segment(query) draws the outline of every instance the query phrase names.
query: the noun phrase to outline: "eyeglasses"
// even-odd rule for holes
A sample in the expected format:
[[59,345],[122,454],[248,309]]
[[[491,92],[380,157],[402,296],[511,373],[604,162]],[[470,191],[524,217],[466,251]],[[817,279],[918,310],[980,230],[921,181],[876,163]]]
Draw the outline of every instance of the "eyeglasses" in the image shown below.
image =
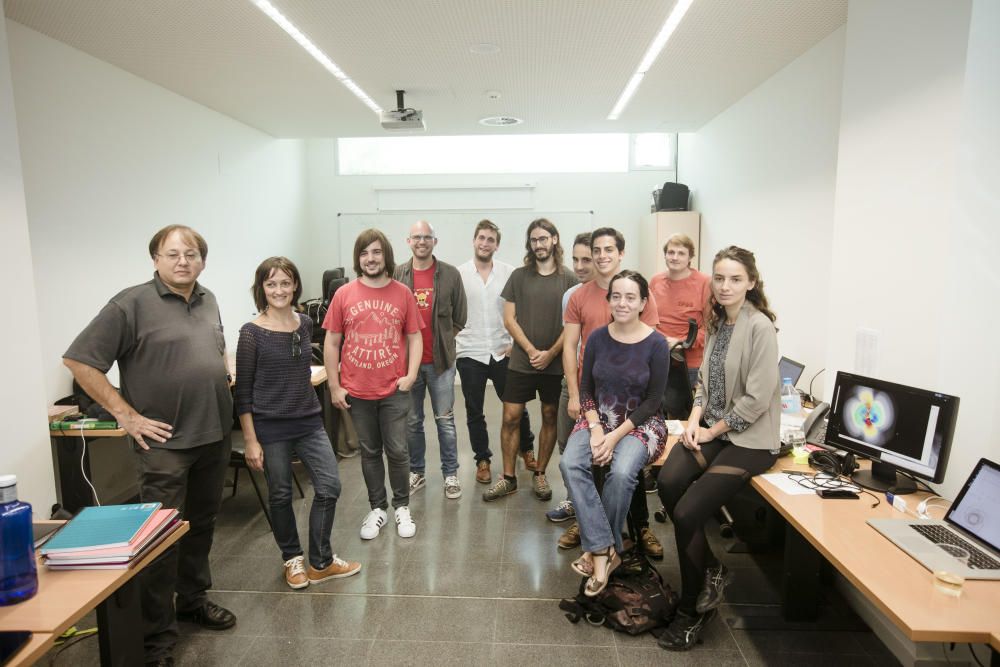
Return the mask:
[[297,331],[292,333],[292,358],[299,358],[301,355],[301,339],[300,335]]
[[537,237],[529,238],[529,243],[533,246],[540,245],[544,245],[548,243],[552,240],[553,236],[541,236]]
[[431,242],[436,238],[432,235],[412,235],[409,237],[412,241],[419,242]]
[[201,253],[193,251],[189,251],[182,254],[175,252],[165,253],[167,254],[157,253],[157,256],[175,264],[179,262],[182,257],[189,263],[193,263],[199,261],[201,258]]

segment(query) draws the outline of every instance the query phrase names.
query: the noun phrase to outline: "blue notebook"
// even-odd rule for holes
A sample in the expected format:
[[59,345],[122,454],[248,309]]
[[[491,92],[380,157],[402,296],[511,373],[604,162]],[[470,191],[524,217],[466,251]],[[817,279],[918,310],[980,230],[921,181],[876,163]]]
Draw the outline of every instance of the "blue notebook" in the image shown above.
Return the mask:
[[74,551],[127,545],[134,539],[161,506],[160,502],[96,507],[87,507],[71,520],[50,540],[41,549],[42,555],[66,551]]

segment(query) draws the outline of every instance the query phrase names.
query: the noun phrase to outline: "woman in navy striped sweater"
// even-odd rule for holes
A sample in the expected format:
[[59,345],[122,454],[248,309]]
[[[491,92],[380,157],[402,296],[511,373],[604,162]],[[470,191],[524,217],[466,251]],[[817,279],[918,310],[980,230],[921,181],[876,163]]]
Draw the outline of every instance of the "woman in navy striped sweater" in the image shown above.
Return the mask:
[[[362,569],[359,563],[345,561],[333,553],[330,540],[336,505],[341,489],[336,459],[321,417],[321,406],[311,382],[311,351],[312,321],[295,310],[302,290],[297,267],[285,257],[272,257],[263,261],[257,269],[251,290],[259,313],[258,317],[242,327],[237,347],[236,372],[236,404],[244,436],[246,461],[250,468],[264,471],[268,482],[270,512],[274,537],[282,553],[286,583],[294,590],[329,579],[351,576]],[[307,569],[298,534],[292,504],[292,459],[294,454],[303,462],[312,480],[314,495],[309,518],[309,564]]]

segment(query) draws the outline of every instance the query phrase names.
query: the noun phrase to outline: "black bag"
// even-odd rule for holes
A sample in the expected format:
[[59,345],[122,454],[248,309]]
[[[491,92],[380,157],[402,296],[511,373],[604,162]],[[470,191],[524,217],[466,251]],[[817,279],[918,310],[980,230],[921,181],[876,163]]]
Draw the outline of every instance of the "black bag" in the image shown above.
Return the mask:
[[649,631],[657,636],[672,620],[678,605],[679,597],[644,556],[633,552],[623,554],[623,563],[613,573],[604,591],[592,598],[583,594],[587,579],[581,582],[579,592],[575,598],[562,600],[559,605],[569,620],[574,624],[583,619],[593,625],[603,625],[634,636]]
[[656,211],[685,211],[689,209],[689,187],[683,184],[671,182],[666,182],[660,190],[656,203]]

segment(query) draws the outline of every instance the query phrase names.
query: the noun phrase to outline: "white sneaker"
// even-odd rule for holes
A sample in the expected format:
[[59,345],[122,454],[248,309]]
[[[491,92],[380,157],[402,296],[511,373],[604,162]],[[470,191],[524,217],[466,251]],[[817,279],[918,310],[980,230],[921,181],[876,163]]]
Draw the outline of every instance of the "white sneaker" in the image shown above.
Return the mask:
[[376,508],[370,511],[363,521],[360,532],[361,539],[369,540],[378,537],[381,527],[387,523],[387,514],[384,510]]
[[456,499],[460,497],[462,493],[462,489],[457,476],[451,475],[444,478],[444,494],[447,499]]
[[425,475],[413,472],[411,472],[409,478],[409,488],[410,494],[412,494],[425,486],[426,480]]
[[403,506],[395,509],[395,521],[397,525],[397,531],[399,536],[403,538],[409,538],[414,536],[416,531],[416,527],[413,521],[408,506]]

